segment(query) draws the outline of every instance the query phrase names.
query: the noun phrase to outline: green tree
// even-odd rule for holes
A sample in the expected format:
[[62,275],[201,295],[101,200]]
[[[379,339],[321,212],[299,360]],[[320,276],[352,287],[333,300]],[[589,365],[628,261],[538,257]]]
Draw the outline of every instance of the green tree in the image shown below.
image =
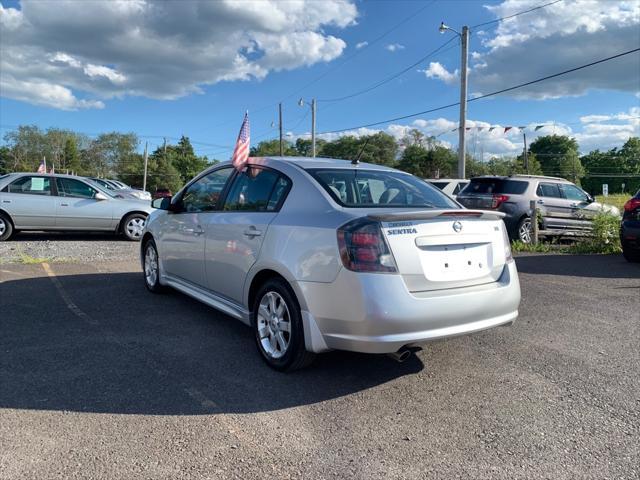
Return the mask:
[[[280,146],[279,139],[261,141],[258,145],[250,149],[250,156],[254,157],[269,156],[280,156]],[[297,156],[298,152],[290,142],[285,140],[283,145],[284,155],[287,156]]]
[[422,178],[446,178],[451,176],[456,162],[456,154],[448,148],[438,145],[432,148],[426,148],[417,142],[406,147],[397,168]]
[[200,157],[195,154],[193,147],[188,137],[182,136],[177,145],[167,146],[167,155],[171,163],[175,168],[179,174],[183,183],[187,182],[194,177],[208,166],[208,162],[206,157]]
[[[295,143],[296,154],[300,156],[311,157],[312,155],[312,143],[311,139],[298,138]],[[316,149],[317,153],[322,152],[323,149],[327,142],[326,140],[322,139],[316,139]]]
[[397,158],[398,145],[392,136],[383,132],[379,132],[373,135],[363,136],[358,138],[353,136],[344,136],[323,145],[320,151],[320,156],[342,159],[352,160],[358,157],[363,162],[393,166],[397,163],[396,156]]
[[66,139],[62,159],[63,157],[63,168],[67,169],[71,172],[73,172],[77,174],[81,174],[81,166],[80,157],[78,153],[77,147],[76,140],[73,136],[68,136]]
[[11,160],[11,152],[8,146],[0,146],[0,175],[6,174],[11,172],[10,166]]
[[546,175],[557,176],[568,179],[578,183],[580,178],[584,175],[584,170],[578,154],[578,145],[576,140],[567,136],[553,135],[538,137],[529,147],[529,152],[533,153],[539,161],[543,172]]

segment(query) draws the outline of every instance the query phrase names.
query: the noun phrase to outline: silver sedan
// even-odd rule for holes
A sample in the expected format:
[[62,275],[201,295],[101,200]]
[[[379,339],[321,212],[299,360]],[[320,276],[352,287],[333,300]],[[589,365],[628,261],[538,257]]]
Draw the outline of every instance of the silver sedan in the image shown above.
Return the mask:
[[114,198],[112,194],[85,178],[67,175],[27,173],[14,173],[0,177],[0,241],[8,239],[15,231],[24,230],[55,231],[100,231],[122,233],[127,239],[135,241],[141,238],[148,214],[153,210],[149,202]]
[[146,288],[156,293],[170,286],[247,324],[253,329],[258,351],[271,368],[290,371],[308,364],[316,353],[337,349],[374,353],[389,353],[399,360],[409,355],[410,348],[435,339],[459,335],[513,323],[518,314],[520,287],[501,213],[466,210],[431,185],[411,175],[383,166],[328,159],[290,158],[256,158],[240,173],[227,162],[208,169],[187,184],[175,197],[154,200],[157,210],[150,215],[140,248]]

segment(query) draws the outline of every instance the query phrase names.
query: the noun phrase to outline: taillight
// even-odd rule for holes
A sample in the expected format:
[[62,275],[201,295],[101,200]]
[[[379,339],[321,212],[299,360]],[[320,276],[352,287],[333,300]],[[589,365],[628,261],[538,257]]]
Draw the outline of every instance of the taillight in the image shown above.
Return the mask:
[[509,196],[505,195],[493,195],[491,208],[493,209],[497,209],[501,204],[509,200]]
[[627,212],[631,212],[638,208],[640,208],[640,199],[638,198],[631,198],[631,199],[627,201],[624,205],[624,210]]
[[502,227],[504,246],[504,250],[506,262],[514,261],[513,260],[513,259],[510,241],[506,226],[503,221],[502,223]]
[[366,219],[357,219],[346,224],[339,228],[337,232],[338,244],[341,258],[344,266],[351,271],[362,272],[387,272],[392,273],[397,272],[396,264],[381,230],[379,223]]

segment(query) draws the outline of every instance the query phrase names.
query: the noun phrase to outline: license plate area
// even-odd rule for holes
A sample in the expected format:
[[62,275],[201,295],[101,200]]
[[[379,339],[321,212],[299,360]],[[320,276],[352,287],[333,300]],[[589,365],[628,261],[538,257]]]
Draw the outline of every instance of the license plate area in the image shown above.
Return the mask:
[[430,281],[455,281],[475,279],[489,275],[491,270],[491,243],[475,243],[473,244],[455,244],[420,246],[420,258],[425,278]]

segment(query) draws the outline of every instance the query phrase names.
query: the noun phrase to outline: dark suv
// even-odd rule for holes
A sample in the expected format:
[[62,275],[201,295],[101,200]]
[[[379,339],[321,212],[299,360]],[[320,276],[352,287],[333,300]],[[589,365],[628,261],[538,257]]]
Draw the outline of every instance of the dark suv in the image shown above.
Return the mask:
[[634,197],[627,201],[624,206],[624,210],[620,233],[621,243],[624,257],[630,262],[640,262],[640,189]]
[[457,195],[457,201],[469,209],[499,210],[506,214],[504,220],[511,238],[527,243],[531,242],[532,229],[530,200],[534,200],[542,220],[542,228],[546,230],[591,230],[591,220],[600,210],[620,215],[617,208],[595,202],[592,197],[574,184],[562,178],[541,176],[515,175],[513,176],[485,176],[472,178],[468,186]]

